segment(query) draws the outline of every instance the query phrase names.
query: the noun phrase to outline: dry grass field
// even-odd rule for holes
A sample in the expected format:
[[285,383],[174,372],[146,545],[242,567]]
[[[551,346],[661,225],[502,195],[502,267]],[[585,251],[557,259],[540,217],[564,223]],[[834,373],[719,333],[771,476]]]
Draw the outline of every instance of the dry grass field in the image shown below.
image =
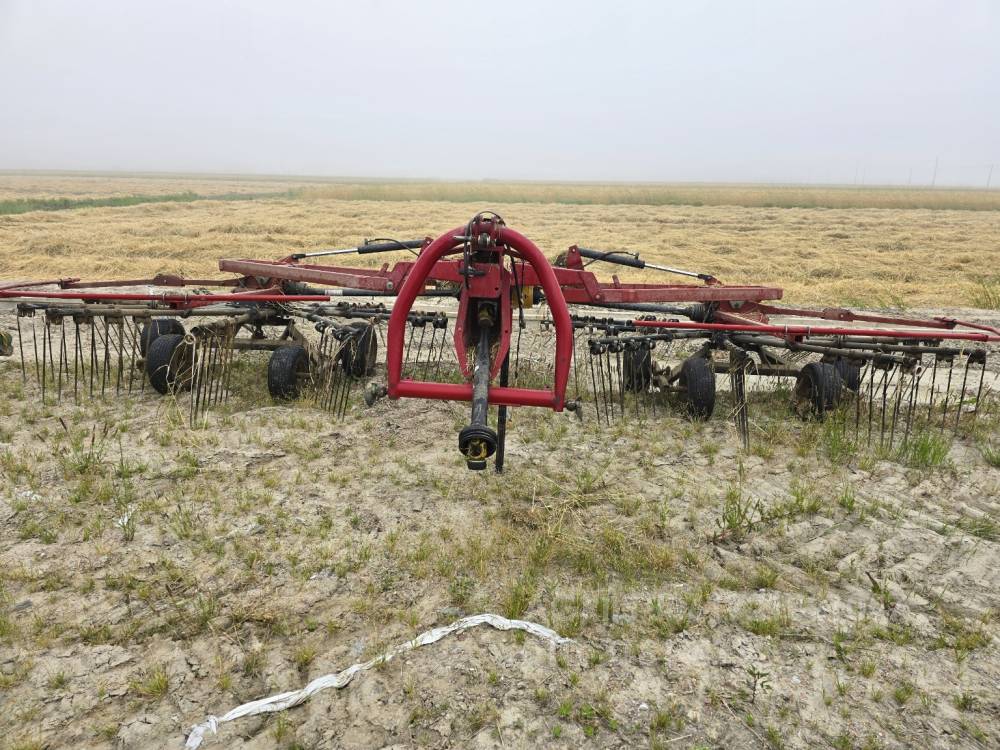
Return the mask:
[[[378,185],[335,185],[144,178],[49,178],[0,175],[0,195],[16,192],[50,196],[203,193],[293,191],[294,197],[220,201],[206,200],[0,215],[0,279],[77,275],[91,278],[147,275],[164,272],[212,276],[218,257],[279,257],[298,250],[353,245],[369,237],[413,238],[434,235],[467,221],[470,211],[493,207],[553,257],[573,243],[601,249],[636,249],[648,260],[712,273],[727,282],[769,283],[785,287],[787,302],[818,304],[852,304],[872,307],[983,306],[994,292],[1000,266],[1000,210],[961,210],[938,208],[774,208],[754,204],[783,201],[782,188],[684,188],[688,200],[728,199],[749,205],[667,205],[529,202],[479,203],[411,200],[407,196],[421,194],[418,185],[399,184],[394,192]],[[523,189],[510,191],[521,199],[572,199],[583,191],[593,200],[609,199],[603,186],[555,186],[525,197]],[[837,189],[798,189],[812,201],[837,205]],[[965,191],[995,209],[999,192]],[[338,197],[370,193],[392,200],[349,200]],[[466,195],[444,183],[429,194]],[[864,195],[879,206],[886,191],[873,190]],[[898,191],[904,204],[921,191]],[[638,272],[623,272],[622,279],[641,278]]]
[[[1000,411],[995,404],[957,433],[929,429],[908,451],[876,450],[846,436],[841,422],[798,422],[781,396],[754,395],[751,450],[743,452],[723,406],[709,423],[691,423],[675,408],[605,427],[588,418],[521,408],[512,413],[505,474],[469,473],[455,451],[455,431],[469,420],[465,404],[382,401],[367,409],[356,395],[343,422],[305,401],[277,404],[266,397],[265,357],[250,352],[238,360],[232,401],[189,429],[185,397],[129,397],[43,403],[15,357],[0,360],[0,748],[181,749],[190,726],[246,702],[296,688],[465,615],[488,611],[538,622],[573,640],[557,650],[532,637],[480,629],[415,650],[285,712],[223,724],[202,748],[646,748],[658,750],[829,748],[840,750],[1000,747]],[[371,186],[288,182],[285,197],[42,211],[0,217],[0,277],[133,276],[165,271],[210,275],[219,256],[277,257],[305,248],[353,245],[368,236],[420,237],[464,223],[475,209],[494,208],[553,256],[571,243],[641,250],[646,258],[713,272],[725,280],[777,282],[794,302],[937,308],[987,303],[1000,262],[1000,211],[945,208],[773,207],[402,200],[414,186],[402,183],[385,201],[357,200]],[[0,177],[0,196],[207,194],[213,187],[183,178],[93,178]],[[1000,313],[981,310],[965,313],[997,326]],[[0,325],[15,330],[12,312],[0,310]]]

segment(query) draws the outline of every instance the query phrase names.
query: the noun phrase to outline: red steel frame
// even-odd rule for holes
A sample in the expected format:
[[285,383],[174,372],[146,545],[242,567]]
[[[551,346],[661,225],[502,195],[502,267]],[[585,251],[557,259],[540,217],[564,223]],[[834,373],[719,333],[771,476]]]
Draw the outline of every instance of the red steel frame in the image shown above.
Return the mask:
[[753,323],[731,324],[703,323],[691,323],[679,321],[653,321],[635,320],[634,325],[641,328],[714,331],[773,334],[789,340],[812,336],[858,336],[882,338],[930,340],[963,340],[979,342],[1000,342],[1000,334],[992,334],[981,332],[863,328],[794,325],[772,325]]

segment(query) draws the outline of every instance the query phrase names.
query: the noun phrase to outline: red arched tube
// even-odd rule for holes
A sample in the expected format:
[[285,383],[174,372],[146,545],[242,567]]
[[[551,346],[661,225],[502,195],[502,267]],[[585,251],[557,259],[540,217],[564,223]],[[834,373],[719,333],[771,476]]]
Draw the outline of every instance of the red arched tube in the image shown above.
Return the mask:
[[[460,245],[467,228],[462,226],[441,235],[423,250],[400,288],[389,320],[387,342],[387,389],[389,397],[395,399],[403,397],[466,401],[471,401],[472,383],[453,384],[408,380],[402,380],[402,363],[407,317],[418,294],[423,289],[435,263]],[[560,412],[563,408],[573,352],[573,330],[568,308],[553,269],[539,248],[518,232],[503,226],[499,234],[499,244],[507,245],[531,265],[537,275],[549,305],[556,334],[555,360],[553,390],[546,390],[491,386],[489,392],[490,404],[518,406],[544,406]]]

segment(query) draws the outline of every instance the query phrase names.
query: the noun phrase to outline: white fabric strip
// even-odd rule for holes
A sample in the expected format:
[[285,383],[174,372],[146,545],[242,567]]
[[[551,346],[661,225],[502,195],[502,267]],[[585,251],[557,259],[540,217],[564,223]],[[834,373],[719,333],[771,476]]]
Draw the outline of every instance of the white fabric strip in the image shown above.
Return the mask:
[[200,746],[207,731],[216,733],[218,725],[248,716],[282,711],[300,704],[316,693],[329,688],[343,688],[360,672],[368,670],[401,654],[422,646],[433,643],[449,635],[457,633],[485,624],[499,630],[520,630],[548,641],[557,646],[571,642],[571,639],[561,637],[551,629],[529,621],[513,620],[494,614],[485,613],[460,619],[448,625],[426,631],[413,639],[398,645],[366,662],[355,664],[335,674],[329,674],[315,679],[299,690],[281,693],[238,706],[220,717],[210,716],[203,722],[191,728],[185,746],[185,750],[194,750]]

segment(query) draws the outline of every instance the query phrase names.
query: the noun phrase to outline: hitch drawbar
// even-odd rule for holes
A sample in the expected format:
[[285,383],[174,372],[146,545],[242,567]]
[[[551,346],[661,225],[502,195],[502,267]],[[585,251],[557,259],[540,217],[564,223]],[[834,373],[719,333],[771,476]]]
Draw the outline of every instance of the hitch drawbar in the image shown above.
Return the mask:
[[496,452],[498,444],[498,435],[487,423],[489,407],[489,390],[491,367],[490,355],[491,333],[494,327],[494,317],[491,304],[481,304],[477,317],[478,337],[472,378],[471,420],[469,425],[462,429],[459,435],[459,450],[465,456],[469,470],[484,470],[487,465],[487,460]]

